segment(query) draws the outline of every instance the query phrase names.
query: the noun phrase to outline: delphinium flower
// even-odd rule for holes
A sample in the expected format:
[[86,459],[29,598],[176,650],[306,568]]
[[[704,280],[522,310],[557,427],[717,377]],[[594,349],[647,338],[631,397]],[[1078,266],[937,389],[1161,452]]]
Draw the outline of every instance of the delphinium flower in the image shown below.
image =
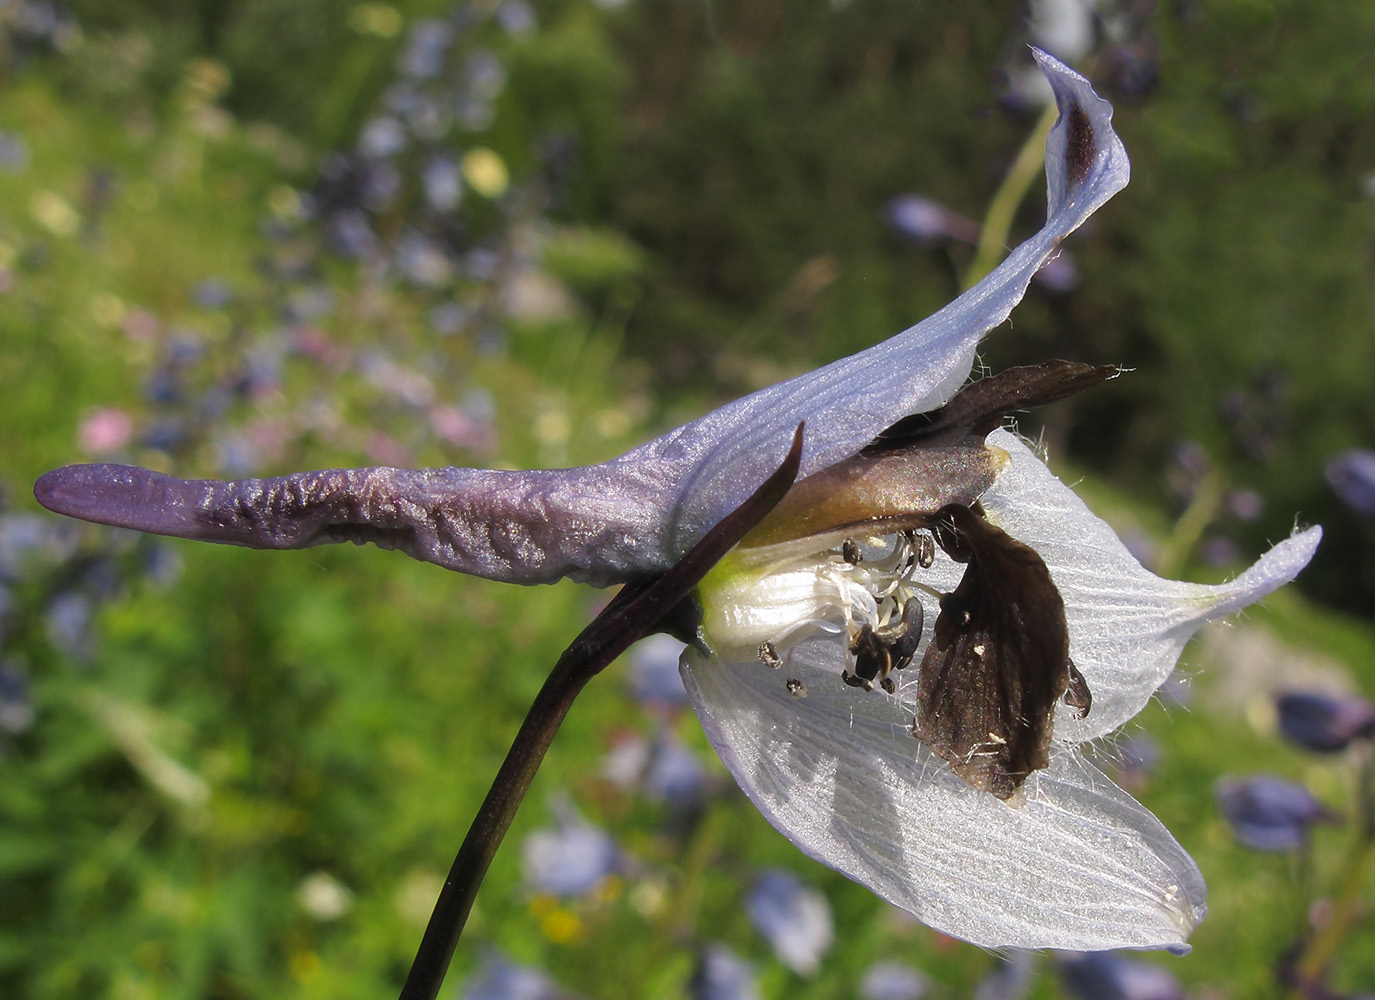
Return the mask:
[[859,996],[864,1000],[919,1000],[926,995],[928,986],[926,978],[911,966],[893,960],[882,960],[869,967],[859,984]]
[[1368,740],[1375,735],[1375,705],[1361,696],[1305,691],[1286,691],[1276,695],[1276,706],[1280,730],[1290,740],[1308,750],[1320,753],[1338,753],[1346,749],[1356,740]]
[[1298,848],[1306,842],[1309,830],[1316,822],[1333,820],[1334,816],[1302,785],[1268,775],[1256,775],[1245,778],[1224,778],[1218,781],[1215,791],[1219,807],[1238,840],[1246,846],[1263,851],[1286,851]]
[[829,902],[821,892],[804,884],[792,873],[778,869],[771,869],[762,873],[752,885],[745,902],[745,909],[755,927],[768,941],[781,962],[799,975],[809,976],[815,973],[835,940],[833,917]]
[[1205,586],[1163,580],[1147,572],[1019,437],[1000,427],[1005,414],[1095,386],[1117,370],[1054,361],[965,384],[981,339],[1004,320],[1063,240],[1128,181],[1128,159],[1111,126],[1111,110],[1083,78],[1048,56],[1037,54],[1061,110],[1046,146],[1048,222],[975,286],[932,317],[876,347],[745,397],[600,466],[543,471],[354,469],[231,482],[179,480],[144,470],[105,465],[67,467],[42,477],[35,492],[48,508],[85,519],[189,538],[280,550],[338,541],[371,542],[456,570],[517,583],[575,580],[638,585],[667,571],[770,476],[804,424],[798,485],[670,616],[668,626],[690,644],[680,669],[692,703],[725,765],[762,813],[800,848],[947,933],[988,946],[1077,948],[1180,947],[1205,911],[1203,880],[1191,859],[1154,817],[1088,763],[1077,748],[1132,719],[1169,675],[1190,635],[1206,621],[1233,613],[1291,579],[1311,559],[1320,531],[1297,532],[1228,584]]
[[[526,884],[534,892],[556,896],[579,896],[592,892],[609,876],[619,870],[622,864],[621,853],[609,834],[576,815],[562,815],[556,827],[536,830],[527,837],[523,846],[523,871]],[[571,810],[561,809],[566,814]]]
[[720,943],[712,943],[703,948],[688,989],[693,1000],[760,1000],[753,967],[725,945]]
[[459,996],[461,1000],[576,1000],[575,996],[559,986],[546,974],[536,969],[516,964],[498,954],[489,954],[478,971],[465,985]]
[[1010,949],[999,955],[993,967],[978,984],[973,995],[974,1000],[1020,1000],[1028,994],[1036,976],[1039,953],[1024,949]]
[[1185,995],[1177,979],[1167,968],[1110,952],[1061,955],[1059,961],[1060,975],[1069,993],[1081,1000],[1183,1000]]
[[1326,468],[1326,478],[1339,499],[1351,510],[1362,518],[1375,519],[1375,451],[1363,449],[1350,449],[1332,457]]

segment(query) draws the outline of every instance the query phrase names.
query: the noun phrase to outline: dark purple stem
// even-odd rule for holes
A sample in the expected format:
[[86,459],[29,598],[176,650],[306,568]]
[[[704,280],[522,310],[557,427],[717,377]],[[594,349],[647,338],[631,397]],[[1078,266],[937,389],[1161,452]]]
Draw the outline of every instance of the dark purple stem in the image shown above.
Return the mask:
[[438,992],[484,876],[564,717],[585,684],[636,641],[656,631],[667,615],[690,595],[707,572],[783,498],[795,479],[800,465],[803,428],[799,425],[791,449],[781,466],[742,504],[716,525],[671,568],[656,578],[626,585],[600,615],[577,637],[560,658],[533,703],[458,852],[439,897],[400,996],[400,1000],[433,1000]]

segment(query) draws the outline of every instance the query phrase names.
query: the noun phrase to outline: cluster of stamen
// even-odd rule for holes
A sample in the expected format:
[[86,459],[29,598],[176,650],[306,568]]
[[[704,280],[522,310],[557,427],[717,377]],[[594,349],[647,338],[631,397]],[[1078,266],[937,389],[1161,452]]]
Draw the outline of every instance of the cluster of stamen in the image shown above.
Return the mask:
[[[918,591],[940,594],[914,579],[916,572],[933,566],[936,544],[930,533],[909,529],[890,536],[847,537],[817,571],[821,579],[834,586],[844,625],[830,621],[813,623],[825,631],[844,629],[849,664],[840,674],[845,684],[871,691],[876,685],[891,695],[897,686],[890,674],[908,667],[918,650],[924,633],[924,611]],[[786,689],[795,697],[806,697],[805,683],[793,676],[787,649],[782,638],[759,644],[758,659],[769,668],[787,667]]]

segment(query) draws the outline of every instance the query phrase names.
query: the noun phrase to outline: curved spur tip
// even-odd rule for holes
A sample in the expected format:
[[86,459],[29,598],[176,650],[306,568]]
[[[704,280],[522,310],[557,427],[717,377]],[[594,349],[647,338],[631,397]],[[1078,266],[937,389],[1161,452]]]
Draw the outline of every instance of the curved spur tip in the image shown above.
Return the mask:
[[102,475],[107,466],[93,465],[71,465],[50,471],[39,477],[34,486],[33,493],[38,503],[52,512],[77,517],[83,516],[81,512],[92,507],[99,492],[97,483],[109,477]]
[[52,512],[96,523],[148,531],[166,532],[175,527],[169,522],[178,521],[166,485],[174,480],[146,469],[110,464],[83,464],[63,467],[44,474],[35,482],[34,495],[39,504]]

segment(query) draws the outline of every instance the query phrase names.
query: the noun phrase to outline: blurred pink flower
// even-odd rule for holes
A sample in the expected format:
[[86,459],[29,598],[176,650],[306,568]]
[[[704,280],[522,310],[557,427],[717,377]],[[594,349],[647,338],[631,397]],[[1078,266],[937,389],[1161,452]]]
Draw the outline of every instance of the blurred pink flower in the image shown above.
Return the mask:
[[133,421],[125,411],[111,407],[101,407],[90,412],[77,427],[77,448],[88,455],[107,455],[123,449],[131,440],[133,433]]

